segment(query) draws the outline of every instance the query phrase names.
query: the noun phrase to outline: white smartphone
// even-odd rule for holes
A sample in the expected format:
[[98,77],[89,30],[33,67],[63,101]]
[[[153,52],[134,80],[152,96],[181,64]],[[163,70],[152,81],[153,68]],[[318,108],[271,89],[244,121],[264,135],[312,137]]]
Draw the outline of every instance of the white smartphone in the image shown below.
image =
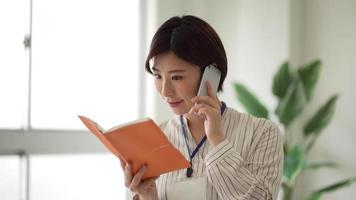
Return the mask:
[[205,96],[209,95],[207,93],[206,81],[209,80],[210,83],[214,92],[218,92],[217,91],[221,76],[221,73],[219,69],[217,68],[212,64],[206,67],[205,68],[201,80],[197,96]]

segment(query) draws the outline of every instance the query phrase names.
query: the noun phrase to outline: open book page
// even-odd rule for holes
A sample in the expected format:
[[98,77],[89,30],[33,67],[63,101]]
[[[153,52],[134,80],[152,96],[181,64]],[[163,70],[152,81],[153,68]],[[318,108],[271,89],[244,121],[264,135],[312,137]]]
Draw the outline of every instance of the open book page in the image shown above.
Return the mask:
[[83,123],[90,131],[92,133],[110,150],[113,154],[122,159],[124,158],[119,154],[119,153],[115,147],[110,143],[106,137],[104,137],[103,133],[104,129],[94,121],[84,116],[78,116]]
[[[101,132],[106,133],[111,132],[120,128],[134,124],[139,123],[150,120],[150,118],[143,118],[145,119],[140,119],[133,121],[118,125],[111,128],[107,130]],[[97,124],[99,127],[101,126]]]
[[96,127],[101,133],[105,133],[105,129],[102,127],[97,123],[93,121],[92,120],[93,123]]

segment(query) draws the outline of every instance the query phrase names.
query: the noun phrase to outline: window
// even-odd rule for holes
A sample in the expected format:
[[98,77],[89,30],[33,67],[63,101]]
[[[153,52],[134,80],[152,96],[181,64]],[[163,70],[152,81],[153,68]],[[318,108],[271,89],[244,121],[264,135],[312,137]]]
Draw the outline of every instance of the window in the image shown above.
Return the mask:
[[[99,199],[123,199],[124,185],[119,161],[110,153],[96,152],[100,142],[93,138],[93,143],[80,144],[91,138],[78,118],[78,114],[85,115],[100,123],[106,128],[138,118],[143,99],[140,99],[140,75],[143,68],[139,44],[142,37],[140,31],[140,1],[92,0],[64,0],[60,1],[50,0],[1,0],[0,5],[0,162],[0,193],[7,199],[20,199],[28,197],[32,199]],[[15,153],[30,150],[38,154],[29,154],[30,169],[30,181],[29,194],[23,194],[21,159]],[[3,156],[3,152],[10,152],[11,156]],[[60,154],[41,154],[54,151]],[[90,154],[82,154],[85,152],[95,152]]]
[[54,200],[61,200],[84,199],[94,200],[99,199],[112,200],[125,199],[125,191],[123,173],[122,173],[119,160],[111,154],[92,154],[90,155],[77,154],[73,155],[34,155],[31,159],[31,184],[30,199],[39,200],[45,200],[49,199]]
[[77,118],[77,114],[85,114],[99,122],[106,123],[108,127],[131,120],[136,119],[138,114],[138,69],[139,13],[138,1],[94,0],[89,1],[85,0],[38,0],[33,2],[32,72],[31,127],[38,129],[79,129],[83,127]]
[[28,65],[26,62],[26,52],[22,42],[26,31],[26,0],[13,1],[11,0],[1,0],[0,3],[0,79],[0,128],[13,129],[18,129],[22,126],[26,112],[26,104],[28,99],[26,98],[27,72]]
[[13,200],[17,200],[20,199],[20,195],[19,191],[21,186],[20,185],[20,172],[21,174],[20,167],[21,169],[20,163],[20,159],[18,156],[10,155],[0,155],[0,178],[1,176],[0,183],[0,189],[1,199]]
[[[1,96],[0,109],[0,129],[20,129],[28,126],[34,129],[83,129],[76,115],[81,114],[88,115],[108,127],[138,118],[139,80],[139,12],[139,1],[93,0],[89,1],[81,0],[65,0],[61,1],[51,0],[37,0],[29,4],[30,0],[22,0],[21,4],[10,0],[0,1],[0,44],[0,54],[6,56],[1,56],[0,63],[0,92]],[[26,50],[23,43],[24,37],[29,34],[31,47]],[[27,10],[32,8],[32,12],[27,16]]]

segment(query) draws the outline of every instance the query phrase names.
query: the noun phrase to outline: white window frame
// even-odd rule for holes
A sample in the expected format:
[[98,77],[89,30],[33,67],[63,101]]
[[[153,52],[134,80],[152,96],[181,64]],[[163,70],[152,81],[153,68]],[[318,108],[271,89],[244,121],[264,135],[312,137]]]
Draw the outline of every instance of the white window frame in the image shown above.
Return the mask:
[[[108,151],[101,142],[87,131],[69,130],[40,130],[31,128],[31,106],[31,47],[29,50],[29,79],[27,109],[26,113],[27,117],[27,122],[25,128],[21,130],[3,129],[0,128],[0,155],[15,155],[19,156],[21,164],[21,178],[19,188],[19,195],[21,199],[30,200],[30,156],[36,154],[60,154],[83,153],[95,153],[108,152]],[[147,47],[146,43],[147,27],[147,5],[146,1],[139,1],[139,28],[139,51],[138,55],[139,63],[143,65],[139,67],[139,88],[138,95],[139,99],[138,104],[139,111],[138,116],[143,117],[145,113],[145,107],[146,93],[144,92],[145,88],[145,72],[143,66]],[[28,35],[24,34],[31,38],[32,26],[32,4],[33,0],[29,0],[29,20],[30,22]]]
[[[31,94],[31,85],[29,84],[28,91],[28,101],[27,112],[28,118],[27,126],[22,130],[0,129],[0,154],[19,154],[19,152],[24,152],[29,155],[34,154],[55,154],[78,153],[90,153],[107,152],[107,149],[93,136],[86,131],[68,130],[42,130],[32,129],[30,125],[30,120],[31,110],[30,106]],[[146,28],[147,5],[146,1],[139,1],[140,16],[139,17],[139,28],[140,26],[139,35],[139,62],[142,66],[136,66],[140,68],[138,76],[139,76],[139,106],[138,104],[139,110],[138,116],[143,117],[145,113],[145,102],[146,96],[144,91],[145,87],[145,72],[143,66],[146,51]],[[31,82],[31,49],[29,49],[29,83]],[[31,22],[32,10],[32,0],[30,0],[30,20]],[[31,30],[32,26],[30,21],[30,28],[29,35],[31,38]]]

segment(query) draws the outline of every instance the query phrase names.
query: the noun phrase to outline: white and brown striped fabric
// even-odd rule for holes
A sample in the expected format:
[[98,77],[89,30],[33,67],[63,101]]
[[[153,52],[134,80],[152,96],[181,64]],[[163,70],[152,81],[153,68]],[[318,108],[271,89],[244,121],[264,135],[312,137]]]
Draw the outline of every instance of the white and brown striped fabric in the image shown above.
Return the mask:
[[[282,137],[277,126],[269,120],[254,117],[250,115],[241,113],[231,108],[227,108],[222,116],[222,124],[225,134],[225,140],[213,149],[207,141],[192,160],[194,172],[191,178],[187,178],[185,169],[161,175],[157,182],[157,187],[159,195],[159,200],[167,200],[167,190],[170,185],[178,182],[201,177],[206,177],[208,181],[206,188],[207,194],[207,199],[212,200],[253,199],[276,199],[281,180],[283,167],[283,146]],[[187,148],[179,120],[179,116],[174,116],[172,119],[162,124],[161,127],[173,145],[188,159],[189,157]],[[194,149],[196,145],[188,129],[188,144],[190,149]],[[185,118],[186,128],[188,126]]]

